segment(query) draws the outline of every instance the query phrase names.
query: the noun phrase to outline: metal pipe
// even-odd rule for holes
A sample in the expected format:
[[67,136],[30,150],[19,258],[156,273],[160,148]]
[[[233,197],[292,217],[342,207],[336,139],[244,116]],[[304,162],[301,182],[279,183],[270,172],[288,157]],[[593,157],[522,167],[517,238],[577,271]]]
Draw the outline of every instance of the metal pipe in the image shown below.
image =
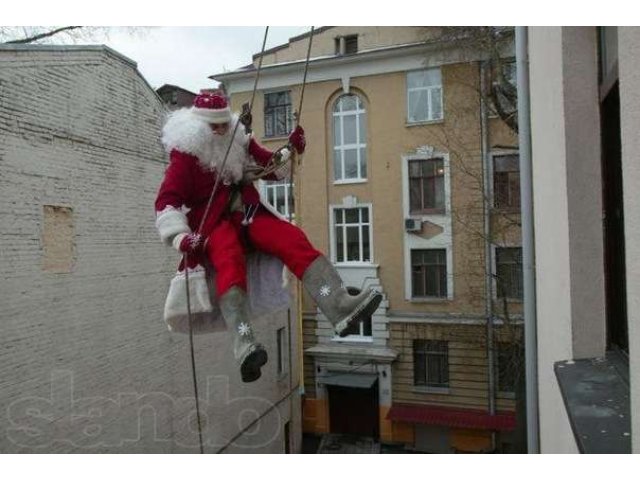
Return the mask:
[[524,306],[526,402],[527,424],[527,441],[528,453],[540,453],[539,431],[538,396],[537,351],[536,289],[535,284],[535,267],[534,216],[532,174],[532,159],[530,106],[528,40],[528,27],[516,27],[515,32],[516,59],[517,69],[518,112],[518,122],[520,158],[521,208],[522,238]]
[[[488,113],[486,101],[486,62],[482,60],[479,64],[480,84],[480,115],[481,149],[483,172],[483,229],[485,256],[485,307],[486,329],[486,347],[488,362],[488,409],[490,415],[494,415],[496,411],[495,353],[494,346],[493,301],[493,294],[491,236],[490,175],[488,139]],[[495,432],[492,432],[492,449],[496,448],[496,441]]]

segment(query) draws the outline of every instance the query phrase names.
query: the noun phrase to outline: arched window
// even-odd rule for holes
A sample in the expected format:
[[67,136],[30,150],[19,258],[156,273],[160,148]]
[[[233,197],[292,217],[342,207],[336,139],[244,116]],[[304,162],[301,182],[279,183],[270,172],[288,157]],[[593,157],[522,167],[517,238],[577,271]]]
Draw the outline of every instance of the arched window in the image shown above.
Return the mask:
[[366,111],[363,103],[357,95],[350,94],[339,97],[336,101],[333,108],[334,170],[334,179],[338,182],[346,182],[366,180],[367,176],[366,133]]

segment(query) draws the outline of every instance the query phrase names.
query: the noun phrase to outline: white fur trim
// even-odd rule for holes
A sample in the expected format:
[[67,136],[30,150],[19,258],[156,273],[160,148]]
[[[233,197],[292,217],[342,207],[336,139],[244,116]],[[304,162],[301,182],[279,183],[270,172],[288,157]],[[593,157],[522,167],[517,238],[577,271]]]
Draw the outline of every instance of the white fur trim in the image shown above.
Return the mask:
[[231,112],[229,107],[222,109],[214,109],[191,107],[192,112],[196,115],[209,123],[213,123],[220,124],[230,122],[232,118]]
[[[233,115],[228,131],[225,135],[216,135],[212,131],[208,122],[193,112],[192,108],[184,108],[171,113],[168,117],[162,131],[162,141],[167,152],[176,149],[182,152],[196,156],[203,167],[216,171],[222,164],[238,119],[237,115]],[[247,151],[247,147],[251,137],[247,134],[243,125],[239,124],[234,137],[234,141],[225,167],[224,179],[235,183],[242,179],[244,166],[250,163],[250,157]]]
[[167,206],[163,211],[157,213],[156,222],[156,227],[163,242],[168,245],[171,245],[174,237],[178,234],[191,232],[186,215],[181,211],[171,206]]
[[180,245],[182,241],[188,234],[189,233],[181,233],[176,235],[175,235],[172,242],[172,246],[179,252],[181,252],[180,247]]

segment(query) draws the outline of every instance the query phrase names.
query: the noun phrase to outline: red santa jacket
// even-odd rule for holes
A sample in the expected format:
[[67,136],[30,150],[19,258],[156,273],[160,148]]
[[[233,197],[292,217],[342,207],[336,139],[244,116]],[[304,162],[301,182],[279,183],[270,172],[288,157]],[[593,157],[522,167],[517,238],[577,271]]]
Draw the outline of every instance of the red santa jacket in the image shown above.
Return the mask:
[[[187,111],[173,113],[164,128],[162,140],[170,154],[170,161],[159,189],[155,204],[156,216],[156,225],[164,243],[170,243],[176,234],[194,232],[198,230],[217,177],[217,172],[223,160],[228,144],[216,140],[208,126],[201,121],[192,117]],[[244,128],[240,125],[224,169],[224,180],[220,182],[202,229],[200,233],[206,238],[220,217],[228,207],[232,189],[240,189],[243,203],[257,205],[260,201],[260,196],[252,183],[242,185],[243,167],[254,162],[263,166],[271,159],[272,152],[244,133]],[[279,179],[285,172],[280,172],[264,179],[269,180]]]

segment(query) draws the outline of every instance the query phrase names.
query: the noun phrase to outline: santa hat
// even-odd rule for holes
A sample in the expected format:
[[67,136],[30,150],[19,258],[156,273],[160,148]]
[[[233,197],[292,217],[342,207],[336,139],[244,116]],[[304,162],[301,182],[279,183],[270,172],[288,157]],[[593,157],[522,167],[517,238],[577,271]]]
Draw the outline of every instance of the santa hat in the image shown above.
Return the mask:
[[195,97],[191,111],[209,123],[214,123],[219,124],[226,123],[231,121],[231,112],[227,100],[222,96],[218,94],[201,93]]

